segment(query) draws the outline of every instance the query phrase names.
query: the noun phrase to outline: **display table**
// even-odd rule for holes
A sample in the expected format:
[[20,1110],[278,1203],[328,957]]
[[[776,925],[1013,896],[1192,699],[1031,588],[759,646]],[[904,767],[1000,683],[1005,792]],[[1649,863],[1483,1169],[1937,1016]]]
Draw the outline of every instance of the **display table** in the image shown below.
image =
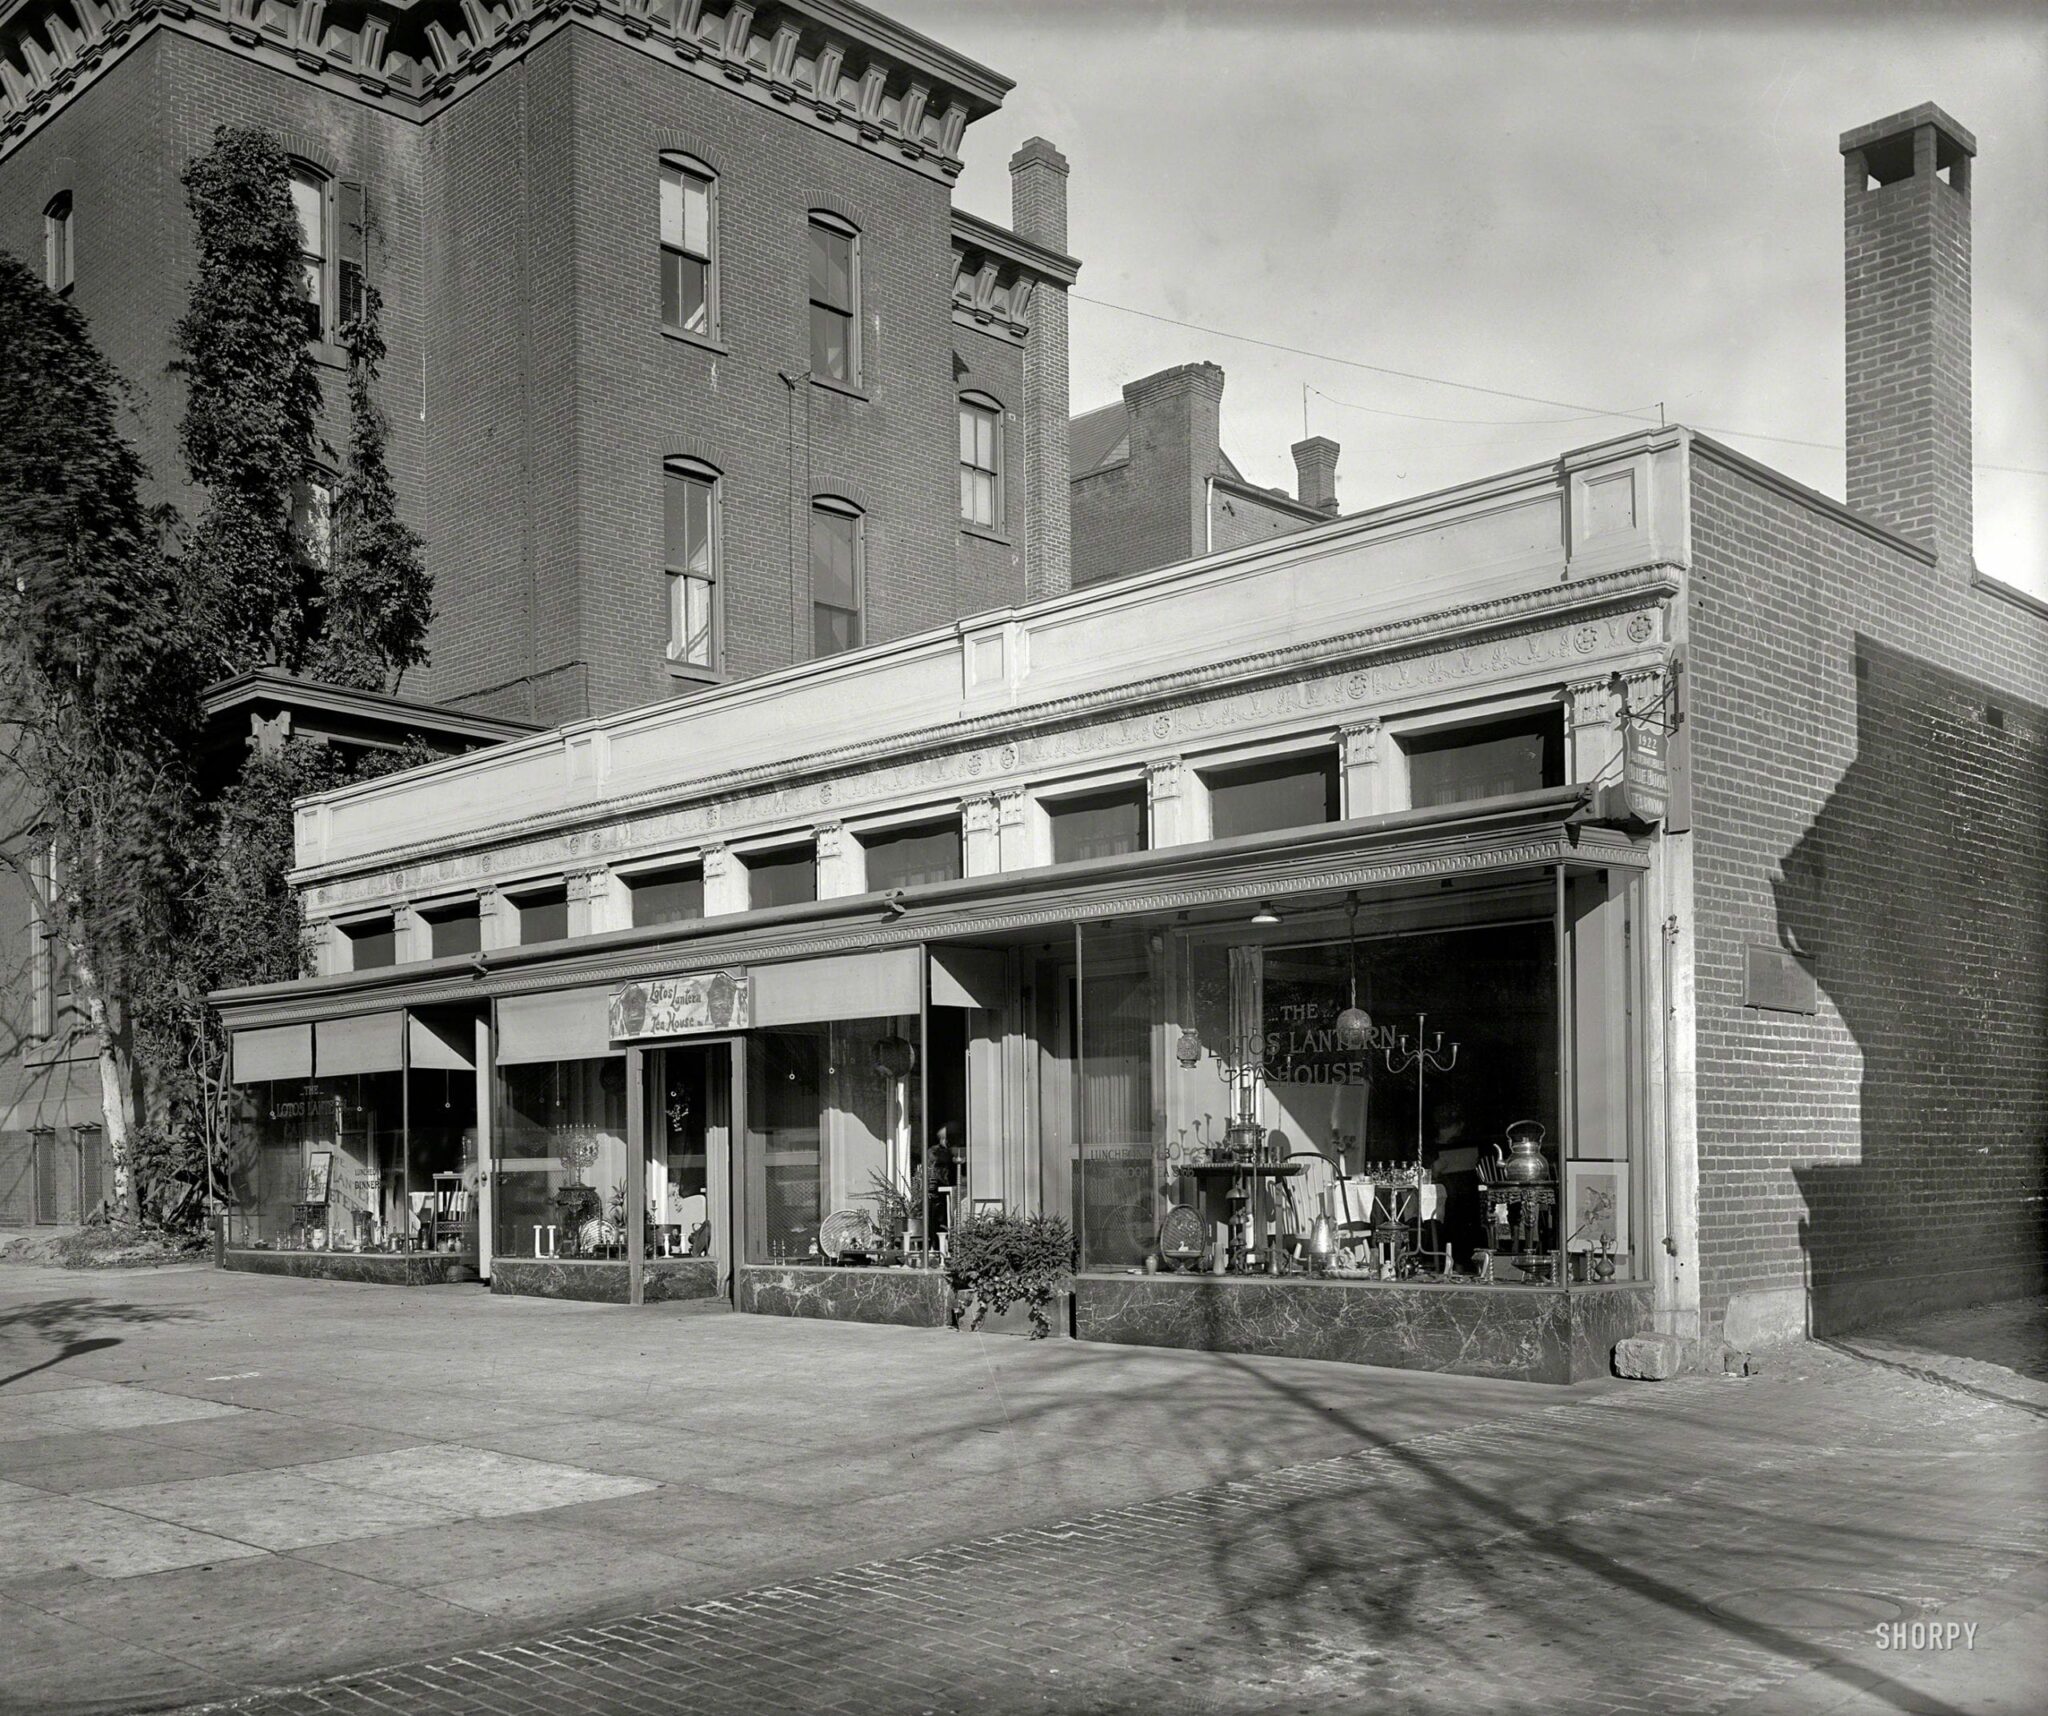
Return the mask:
[[1248,1273],[1253,1259],[1261,1256],[1273,1233],[1271,1190],[1273,1181],[1300,1175],[1304,1166],[1298,1160],[1259,1162],[1209,1162],[1180,1164],[1178,1171],[1193,1178],[1197,1189],[1196,1206],[1214,1235],[1218,1253],[1228,1259],[1230,1273]]

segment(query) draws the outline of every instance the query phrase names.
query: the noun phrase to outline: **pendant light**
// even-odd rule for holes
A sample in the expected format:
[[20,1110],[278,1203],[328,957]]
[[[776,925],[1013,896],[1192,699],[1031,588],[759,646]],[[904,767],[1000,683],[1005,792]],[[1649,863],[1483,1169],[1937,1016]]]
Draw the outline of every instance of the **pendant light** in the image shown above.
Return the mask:
[[1181,1004],[1186,1022],[1176,1044],[1175,1053],[1178,1064],[1185,1069],[1192,1069],[1198,1065],[1202,1054],[1202,1045],[1194,1025],[1195,1005],[1192,977],[1192,939],[1188,924],[1188,914],[1184,911],[1178,914],[1184,949],[1184,976],[1181,997]]
[[1356,939],[1357,895],[1354,891],[1347,894],[1346,914],[1349,973],[1349,1005],[1339,1013],[1334,1023],[1336,1039],[1341,1047],[1354,1051],[1366,1048],[1371,1041],[1372,1023],[1369,1013],[1358,1006],[1357,987]]
[[1281,921],[1279,915],[1269,900],[1261,900],[1257,909],[1250,919],[1252,923],[1262,925],[1274,925]]

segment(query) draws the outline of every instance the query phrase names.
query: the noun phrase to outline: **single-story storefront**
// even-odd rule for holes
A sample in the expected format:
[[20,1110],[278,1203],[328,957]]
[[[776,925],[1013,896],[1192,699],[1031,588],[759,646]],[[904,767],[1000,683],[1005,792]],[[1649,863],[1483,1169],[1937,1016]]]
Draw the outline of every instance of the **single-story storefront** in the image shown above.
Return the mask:
[[[727,1294],[741,1311],[943,1325],[948,1235],[978,1213],[1050,1213],[1070,1219],[1079,1246],[1070,1327],[1082,1339],[1276,1353],[1564,1381],[1604,1371],[1612,1341],[1651,1323],[1667,1255],[1665,845],[1650,739],[1666,730],[1679,611],[1654,530],[1670,439],[1649,436],[1570,464],[603,722],[307,801],[297,880],[319,945],[319,976],[218,997],[232,1034],[241,1146],[221,1254],[230,1266],[418,1281],[483,1276],[495,1291],[632,1302]],[[1593,467],[1637,495],[1625,544],[1609,494],[1590,530],[1571,506]]]

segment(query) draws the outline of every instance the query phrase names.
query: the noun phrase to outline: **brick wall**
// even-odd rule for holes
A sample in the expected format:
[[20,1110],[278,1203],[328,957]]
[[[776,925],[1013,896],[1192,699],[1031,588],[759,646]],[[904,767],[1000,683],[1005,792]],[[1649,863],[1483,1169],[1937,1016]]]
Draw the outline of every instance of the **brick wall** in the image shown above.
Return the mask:
[[1210,545],[1216,552],[1303,531],[1321,520],[1305,520],[1297,510],[1286,508],[1233,488],[1227,490],[1219,486],[1210,492]]
[[1220,447],[1220,407],[1225,375],[1215,364],[1195,363],[1160,372],[1124,386],[1129,452],[1126,463],[1083,475],[1072,483],[1072,582],[1078,586],[1178,562],[1204,552],[1207,478],[1223,469]]
[[[1765,480],[1743,463],[1700,445],[1694,462],[1690,688],[1695,791],[1695,914],[1702,1301],[1711,1327],[1734,1295],[1810,1288],[1813,1327],[1824,1334],[1903,1304],[1969,1300],[2039,1286],[2043,1255],[2043,1152],[2048,1126],[2048,709],[2048,622]],[[1819,983],[1820,1011],[1813,1018],[1743,1006],[1744,948],[1792,948]]]
[[[979,392],[1003,405],[1003,519],[999,530],[989,533],[960,529],[957,540],[958,582],[963,614],[1027,602],[1035,595],[1027,586],[1026,549],[1031,532],[1037,524],[1027,494],[1024,382],[1025,354],[1015,343],[955,324],[953,373],[957,392]],[[1041,299],[1053,296],[1049,288],[1041,288]]]

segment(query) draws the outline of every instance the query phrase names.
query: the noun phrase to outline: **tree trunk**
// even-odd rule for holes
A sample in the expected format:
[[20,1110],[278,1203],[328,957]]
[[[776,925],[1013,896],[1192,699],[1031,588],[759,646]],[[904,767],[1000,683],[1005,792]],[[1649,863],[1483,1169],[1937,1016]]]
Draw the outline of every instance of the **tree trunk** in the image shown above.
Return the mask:
[[122,1224],[133,1226],[139,1222],[139,1208],[133,1161],[136,1115],[133,1053],[124,1008],[110,1007],[90,969],[74,949],[74,974],[87,999],[88,1018],[95,1036],[104,1126],[113,1176],[112,1203]]

